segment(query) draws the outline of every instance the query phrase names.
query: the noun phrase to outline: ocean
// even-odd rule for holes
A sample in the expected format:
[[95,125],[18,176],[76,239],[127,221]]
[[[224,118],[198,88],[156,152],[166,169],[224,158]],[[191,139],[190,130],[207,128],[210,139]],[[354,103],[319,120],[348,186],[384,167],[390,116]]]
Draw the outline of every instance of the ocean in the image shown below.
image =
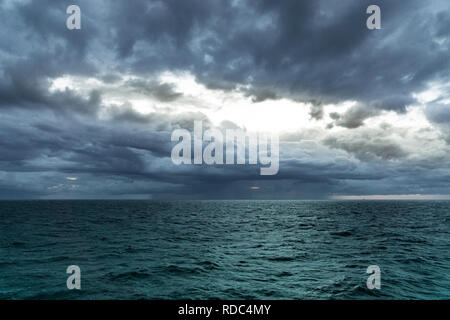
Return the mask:
[[[0,299],[450,299],[450,201],[112,201],[0,201]],[[68,290],[66,286],[67,275],[66,270],[69,265],[78,265],[81,270],[81,290]],[[378,265],[381,271],[381,289],[368,290],[366,283],[369,276],[366,272],[369,265]]]

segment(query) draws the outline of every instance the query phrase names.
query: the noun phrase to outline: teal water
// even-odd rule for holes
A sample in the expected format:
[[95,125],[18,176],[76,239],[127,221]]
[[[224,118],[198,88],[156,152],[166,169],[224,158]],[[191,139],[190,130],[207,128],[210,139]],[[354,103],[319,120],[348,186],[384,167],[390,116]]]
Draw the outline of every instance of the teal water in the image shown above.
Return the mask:
[[[445,201],[91,201],[1,201],[0,206],[0,299],[275,299],[450,299],[450,202]],[[68,290],[66,286],[66,267],[77,264],[81,269],[81,290]],[[378,265],[381,269],[381,290],[366,289],[366,270],[369,265]]]

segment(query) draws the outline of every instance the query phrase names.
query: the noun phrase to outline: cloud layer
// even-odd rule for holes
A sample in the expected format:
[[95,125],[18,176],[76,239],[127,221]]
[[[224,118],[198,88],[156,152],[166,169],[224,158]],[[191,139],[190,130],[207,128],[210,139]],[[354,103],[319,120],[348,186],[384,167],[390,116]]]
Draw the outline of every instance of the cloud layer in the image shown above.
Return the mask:
[[[343,195],[424,194],[447,194],[450,182],[450,95],[449,12],[446,0],[418,1],[378,1],[382,14],[382,30],[366,29],[366,9],[370,1],[343,2],[286,0],[277,2],[267,0],[155,1],[75,1],[82,11],[82,30],[68,30],[65,26],[67,1],[22,1],[3,1],[0,6],[0,198],[69,198],[294,199],[327,198]],[[278,176],[260,177],[258,166],[175,166],[171,161],[171,132],[177,128],[191,129],[195,120],[202,120],[206,126],[220,128],[240,127],[250,130],[278,131],[280,138],[280,170]]]

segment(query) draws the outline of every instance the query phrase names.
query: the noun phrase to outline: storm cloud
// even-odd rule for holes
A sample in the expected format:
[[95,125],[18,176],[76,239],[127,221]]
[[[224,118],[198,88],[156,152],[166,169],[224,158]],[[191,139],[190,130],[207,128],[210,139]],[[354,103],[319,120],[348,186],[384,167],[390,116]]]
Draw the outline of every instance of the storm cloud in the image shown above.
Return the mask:
[[[337,3],[326,1],[216,0],[112,1],[75,1],[82,11],[82,30],[68,30],[65,25],[69,1],[25,1],[3,1],[0,6],[0,198],[53,198],[238,199],[320,199],[342,194],[446,194],[450,183],[450,99],[449,8],[446,0],[377,1],[382,13],[382,29],[368,31],[366,9],[372,1],[348,1]],[[204,126],[218,129],[262,127],[268,122],[280,135],[280,171],[276,176],[260,177],[258,166],[175,166],[171,160],[171,132],[178,128],[192,129],[195,120],[203,120]]]

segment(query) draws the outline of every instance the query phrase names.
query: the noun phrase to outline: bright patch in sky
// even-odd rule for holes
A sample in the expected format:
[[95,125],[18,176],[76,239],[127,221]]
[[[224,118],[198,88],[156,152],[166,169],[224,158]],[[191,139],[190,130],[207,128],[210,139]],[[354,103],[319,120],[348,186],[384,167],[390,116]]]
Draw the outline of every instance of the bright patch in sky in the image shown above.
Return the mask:
[[[197,82],[194,76],[186,72],[175,73],[164,72],[154,79],[150,79],[159,85],[169,85],[175,93],[180,93],[180,97],[171,101],[161,101],[150,92],[143,90],[137,90],[130,85],[133,81],[140,81],[144,83],[149,80],[136,77],[125,76],[120,80],[114,83],[106,83],[94,78],[85,78],[77,76],[65,76],[52,80],[50,92],[61,91],[69,89],[83,96],[87,99],[92,90],[100,90],[105,109],[112,106],[116,108],[125,105],[130,106],[139,113],[148,114],[163,109],[169,110],[173,114],[179,114],[187,112],[202,112],[217,126],[225,120],[230,121],[251,131],[284,132],[293,132],[305,129],[319,127],[324,128],[331,120],[329,114],[333,112],[343,113],[356,104],[356,101],[349,101],[335,105],[324,105],[324,119],[312,119],[309,113],[311,108],[310,104],[293,101],[287,98],[279,99],[269,99],[255,103],[242,86],[232,91],[215,90],[207,88]],[[377,125],[381,122],[410,125],[412,119],[398,115],[393,112],[384,112],[383,114],[369,120],[373,125]],[[427,123],[421,111],[415,114],[413,121],[414,125]],[[343,130],[336,126],[334,130]]]

